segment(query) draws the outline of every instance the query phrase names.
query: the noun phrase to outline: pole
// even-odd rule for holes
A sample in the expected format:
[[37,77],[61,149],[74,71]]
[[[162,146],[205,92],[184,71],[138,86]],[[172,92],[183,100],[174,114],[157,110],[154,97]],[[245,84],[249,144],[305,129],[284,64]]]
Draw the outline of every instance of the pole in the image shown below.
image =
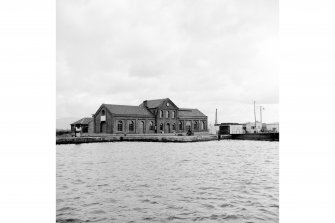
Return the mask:
[[[255,101],[254,102],[254,111],[255,125],[255,130],[256,128],[256,114]],[[254,132],[255,132],[255,131],[254,130]]]
[[260,108],[260,121],[262,125],[262,111],[263,107],[261,105]]
[[264,107],[260,106],[260,117],[261,129],[261,133],[263,131],[262,118],[262,112],[263,108]]
[[218,124],[217,117],[217,110],[216,108],[215,119],[215,124]]

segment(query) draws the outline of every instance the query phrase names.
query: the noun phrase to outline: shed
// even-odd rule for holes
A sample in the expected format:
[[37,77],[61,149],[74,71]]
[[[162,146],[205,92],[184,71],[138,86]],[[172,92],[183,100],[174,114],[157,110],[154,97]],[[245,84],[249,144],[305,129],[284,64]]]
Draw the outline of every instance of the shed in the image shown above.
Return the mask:
[[243,134],[245,133],[243,129],[243,124],[235,123],[222,123],[220,124],[215,124],[215,126],[219,126],[219,133],[222,134]]
[[85,117],[71,124],[71,131],[73,132],[86,133],[93,133],[93,118],[89,118]]

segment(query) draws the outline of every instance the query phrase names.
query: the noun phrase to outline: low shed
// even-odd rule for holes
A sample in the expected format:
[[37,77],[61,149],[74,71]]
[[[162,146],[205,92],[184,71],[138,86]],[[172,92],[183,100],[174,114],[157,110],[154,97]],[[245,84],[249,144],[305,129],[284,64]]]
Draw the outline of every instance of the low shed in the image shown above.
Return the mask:
[[76,132],[83,134],[81,133],[93,133],[93,118],[83,118],[71,124],[71,131],[73,132],[77,131]]
[[243,134],[245,133],[243,129],[243,124],[235,123],[220,123],[222,124],[217,124],[214,126],[219,126],[219,133],[222,134]]

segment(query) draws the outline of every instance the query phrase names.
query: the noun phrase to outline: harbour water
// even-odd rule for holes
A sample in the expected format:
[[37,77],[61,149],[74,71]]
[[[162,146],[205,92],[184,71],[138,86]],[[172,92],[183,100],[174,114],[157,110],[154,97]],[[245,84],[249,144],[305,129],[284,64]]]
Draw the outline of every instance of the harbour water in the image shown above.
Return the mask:
[[57,188],[56,215],[57,222],[214,222],[279,222],[279,164],[279,142],[256,141],[224,140],[216,141],[189,143],[126,142],[83,144],[57,145]]

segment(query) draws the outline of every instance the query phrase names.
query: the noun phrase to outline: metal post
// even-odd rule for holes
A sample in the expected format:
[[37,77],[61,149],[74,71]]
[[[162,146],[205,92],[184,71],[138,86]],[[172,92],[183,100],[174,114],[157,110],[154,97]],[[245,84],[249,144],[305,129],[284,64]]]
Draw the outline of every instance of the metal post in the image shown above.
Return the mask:
[[[254,112],[255,124],[255,128],[257,132],[256,123],[256,114],[255,101],[254,102]],[[255,132],[255,131],[254,130],[254,132]]]
[[261,105],[260,108],[260,121],[262,125],[262,111],[263,107]]

